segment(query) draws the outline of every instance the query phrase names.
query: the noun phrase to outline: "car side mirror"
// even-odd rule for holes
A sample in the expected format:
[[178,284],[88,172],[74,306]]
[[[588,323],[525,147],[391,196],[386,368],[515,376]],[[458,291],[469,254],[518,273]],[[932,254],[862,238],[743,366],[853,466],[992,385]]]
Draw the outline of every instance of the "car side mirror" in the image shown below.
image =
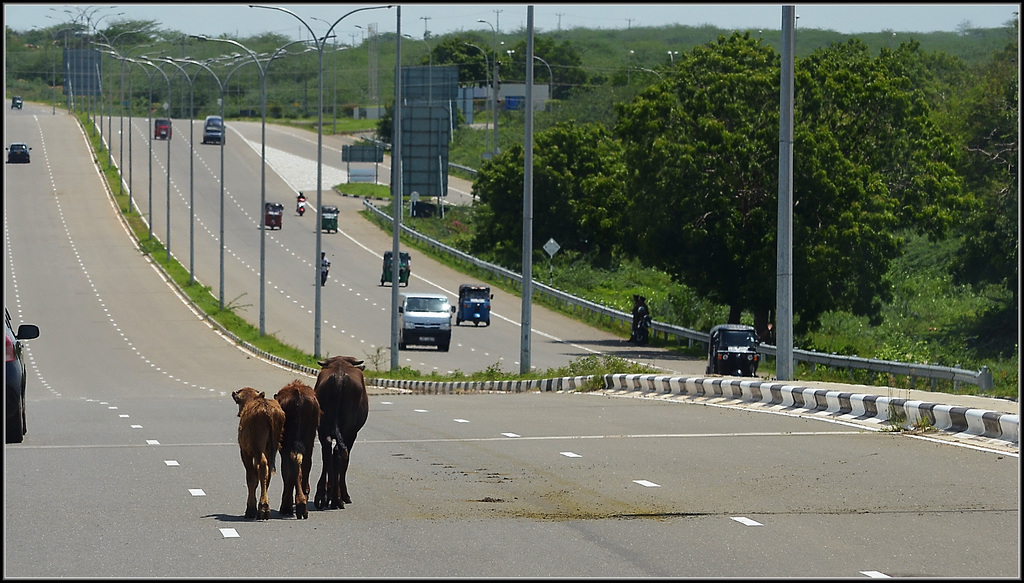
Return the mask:
[[36,325],[28,324],[23,324],[19,326],[16,336],[17,340],[28,340],[38,338],[40,334],[39,329]]
[[398,307],[398,312],[401,313],[405,312],[404,311],[403,305]]

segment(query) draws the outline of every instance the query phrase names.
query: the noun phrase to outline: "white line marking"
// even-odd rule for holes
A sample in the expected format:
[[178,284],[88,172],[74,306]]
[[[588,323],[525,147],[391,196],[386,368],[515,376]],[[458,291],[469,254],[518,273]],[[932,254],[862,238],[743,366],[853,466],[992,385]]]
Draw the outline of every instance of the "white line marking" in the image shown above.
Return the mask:
[[507,432],[509,433],[501,433],[501,435],[512,438],[517,438],[521,436],[518,434]]
[[171,466],[178,466],[180,465],[178,461],[174,460],[165,460],[165,464],[170,467]]
[[219,529],[222,534],[224,538],[239,538],[240,536],[235,529],[231,528],[222,528]]
[[386,405],[391,405],[394,403],[389,401],[388,401],[384,401],[379,404]]
[[456,418],[454,421],[460,423],[466,423],[470,422],[468,420]]
[[422,409],[414,409],[414,412],[423,413],[429,411]]
[[730,517],[735,521],[739,522],[747,526],[763,526],[762,524],[748,518],[744,517]]
[[120,413],[119,418],[129,418],[129,415],[125,414],[121,414]]
[[560,452],[560,454],[566,457],[575,458],[583,457],[582,456],[573,452],[569,452],[567,451],[565,452]]
[[889,576],[883,573],[876,571],[861,571],[862,574],[868,577],[873,578],[890,578]]
[[201,489],[189,489],[190,494],[194,497],[198,497],[205,496],[205,492]]
[[159,441],[157,440],[146,440],[146,443],[149,445],[159,445]]
[[140,425],[133,424],[133,425],[129,426],[134,429],[140,429],[144,426]]
[[633,482],[646,487],[660,487],[660,485],[649,481],[647,480],[633,480]]

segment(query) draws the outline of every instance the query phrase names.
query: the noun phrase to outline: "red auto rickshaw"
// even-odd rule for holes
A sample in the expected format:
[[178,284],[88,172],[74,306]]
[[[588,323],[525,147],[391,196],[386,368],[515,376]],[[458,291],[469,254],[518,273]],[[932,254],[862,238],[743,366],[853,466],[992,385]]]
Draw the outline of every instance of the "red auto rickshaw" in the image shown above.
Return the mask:
[[265,205],[265,226],[269,229],[281,229],[282,225],[283,207],[282,203],[268,202]]

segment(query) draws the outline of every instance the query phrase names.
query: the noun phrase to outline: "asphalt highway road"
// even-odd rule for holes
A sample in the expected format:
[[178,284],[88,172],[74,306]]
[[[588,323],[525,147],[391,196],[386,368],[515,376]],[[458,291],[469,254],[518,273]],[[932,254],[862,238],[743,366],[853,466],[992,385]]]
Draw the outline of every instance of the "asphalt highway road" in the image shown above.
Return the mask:
[[[1019,577],[1019,456],[928,441],[815,419],[688,403],[562,393],[416,395],[372,391],[369,420],[354,444],[348,483],[354,502],[342,510],[311,511],[307,521],[279,517],[280,476],[271,480],[272,519],[261,523],[244,519],[245,484],[236,442],[237,411],[229,392],[248,385],[271,394],[298,375],[242,352],[202,322],[133,245],[101,184],[81,132],[72,118],[30,103],[5,115],[6,138],[33,146],[32,164],[5,166],[5,302],[17,322],[39,324],[41,337],[28,342],[28,432],[24,443],[4,447],[4,575],[11,577]],[[354,217],[330,243],[340,277],[326,292],[333,300],[324,345],[334,353],[360,353],[386,315],[377,296],[381,241],[364,242]],[[268,298],[268,328],[309,343],[308,295],[315,272],[309,262],[312,228],[293,226],[307,218],[292,217],[275,237],[272,282],[294,282]],[[230,293],[250,300],[251,241],[257,234],[249,202],[232,206]],[[486,342],[503,324],[457,331],[462,344],[452,357],[487,350],[485,364],[518,350]],[[418,286],[449,276],[423,259],[414,265]],[[203,179],[203,225],[216,220],[210,182]],[[187,214],[171,232],[176,256],[187,247]],[[561,337],[597,343],[593,335],[555,327]],[[415,354],[428,367],[445,365],[437,354]],[[205,273],[217,264],[208,245],[202,254]],[[186,151],[172,158],[172,168],[189,168]],[[312,481],[322,467],[316,446]],[[229,126],[228,146],[242,142]]]
[[[188,144],[190,131],[186,122],[175,120],[170,166],[171,252],[187,269],[193,266],[194,275],[227,305],[239,307],[243,317],[255,324],[259,323],[260,271],[260,122],[227,123],[228,137],[224,150],[224,291],[220,289],[221,259],[220,146],[198,144],[190,155]],[[319,265],[316,244],[317,212],[316,135],[305,130],[267,125],[266,200],[284,204],[283,228],[265,231],[265,330],[290,344],[314,353],[315,331],[315,296]],[[385,368],[390,363],[391,287],[380,285],[383,252],[392,248],[392,236],[359,215],[363,200],[336,194],[331,186],[346,181],[340,148],[352,139],[326,136],[324,140],[321,204],[335,204],[341,209],[338,233],[321,233],[321,246],[332,263],[330,279],[321,292],[321,355],[346,354],[368,359],[381,354]],[[492,367],[511,372],[520,372],[522,306],[519,297],[494,289],[492,326],[486,327],[461,326],[454,329],[451,351],[412,347],[400,354],[400,364],[426,372],[477,371]],[[534,304],[531,311],[530,365],[538,371],[556,368],[587,355],[610,354],[640,362],[674,373],[701,374],[704,362],[665,351],[634,347],[621,337],[601,332]],[[129,166],[137,206],[151,221],[155,236],[165,241],[167,229],[167,142],[153,140],[153,200],[150,204],[148,119],[133,119],[130,155],[118,152],[122,140],[114,133],[113,157]],[[459,284],[474,282],[458,272],[431,261],[413,251],[411,283],[401,290],[445,293],[455,302]],[[468,204],[469,183],[452,178],[450,199],[455,203]],[[300,218],[293,204],[297,191],[305,192],[313,211]],[[390,182],[388,158],[378,171],[382,182]],[[196,212],[192,220],[188,212],[190,199]]]

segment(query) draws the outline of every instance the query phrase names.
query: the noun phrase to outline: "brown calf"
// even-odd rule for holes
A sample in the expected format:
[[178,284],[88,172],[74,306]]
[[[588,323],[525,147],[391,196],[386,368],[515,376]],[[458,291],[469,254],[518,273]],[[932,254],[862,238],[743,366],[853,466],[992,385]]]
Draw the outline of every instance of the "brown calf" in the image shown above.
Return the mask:
[[[270,519],[270,511],[268,491],[271,475],[276,472],[275,463],[276,455],[280,445],[285,419],[284,412],[276,400],[265,398],[265,394],[250,387],[245,387],[232,393],[232,397],[239,407],[239,415],[238,439],[241,458],[246,471],[248,495],[245,518]],[[258,512],[255,493],[258,482],[260,489],[260,500]]]
[[[309,481],[315,437],[321,414],[320,408],[313,389],[299,380],[294,380],[274,395],[274,399],[279,402],[285,414],[284,428],[281,442],[282,478],[284,487],[280,512],[284,516],[296,515],[299,520],[308,518],[307,500],[310,489]],[[294,493],[294,512],[293,509],[293,491]]]
[[351,503],[346,482],[350,453],[358,432],[365,423],[368,415],[368,398],[364,382],[362,361],[352,357],[336,356],[319,363],[322,368],[316,381],[315,392],[322,411],[318,432],[324,465],[318,484],[314,501],[316,509],[331,508],[344,508],[344,503]]

